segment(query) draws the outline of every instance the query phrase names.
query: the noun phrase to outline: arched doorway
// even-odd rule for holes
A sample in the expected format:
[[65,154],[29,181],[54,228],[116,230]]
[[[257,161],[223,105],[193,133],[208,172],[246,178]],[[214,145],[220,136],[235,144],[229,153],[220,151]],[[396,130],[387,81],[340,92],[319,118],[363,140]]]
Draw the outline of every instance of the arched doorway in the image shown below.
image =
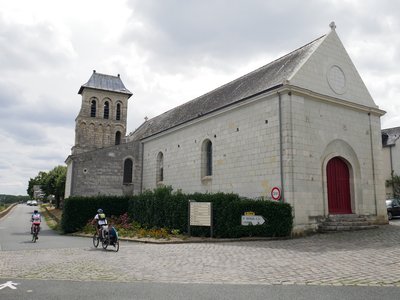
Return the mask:
[[328,206],[330,214],[352,214],[351,204],[350,183],[350,174],[348,165],[339,157],[333,157],[328,163],[326,169],[327,178],[328,196]]

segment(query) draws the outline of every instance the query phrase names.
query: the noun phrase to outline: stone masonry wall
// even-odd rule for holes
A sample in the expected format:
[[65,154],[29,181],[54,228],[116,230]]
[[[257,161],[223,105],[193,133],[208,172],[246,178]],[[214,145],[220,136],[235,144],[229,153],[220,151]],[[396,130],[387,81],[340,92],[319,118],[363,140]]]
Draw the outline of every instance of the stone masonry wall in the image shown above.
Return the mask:
[[[131,142],[128,143],[71,156],[73,161],[72,166],[71,196],[78,195],[84,196],[107,195],[130,195],[140,193],[141,185],[141,147],[140,142]],[[133,160],[133,184],[123,184],[124,162],[128,158]]]

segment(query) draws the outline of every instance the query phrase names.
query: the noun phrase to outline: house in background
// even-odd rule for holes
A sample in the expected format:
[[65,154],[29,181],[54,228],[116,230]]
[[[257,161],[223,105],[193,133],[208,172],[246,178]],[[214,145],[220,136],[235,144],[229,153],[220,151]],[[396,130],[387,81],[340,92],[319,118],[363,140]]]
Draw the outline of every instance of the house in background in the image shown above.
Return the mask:
[[125,137],[126,113],[118,114],[118,104],[124,113],[131,93],[125,88],[119,77],[95,73],[79,91],[82,96],[82,108],[77,118],[75,146],[66,161],[68,167],[66,189],[66,197],[73,195],[88,196],[102,194],[125,195],[138,194],[145,190],[165,185],[187,193],[199,192],[206,193],[226,192],[254,198],[262,197],[271,199],[271,191],[279,191],[277,199],[293,206],[294,232],[318,229],[322,221],[334,216],[363,217],[375,223],[387,223],[384,184],[380,117],[385,113],[375,103],[336,33],[335,24],[331,23],[329,33],[256,70],[203,95],[144,122],[136,131]]
[[[396,127],[394,128],[382,129],[383,160],[383,174],[385,181],[391,178],[392,174],[400,176],[400,140],[399,142],[400,134],[400,127]],[[389,185],[386,188],[386,199],[393,198],[393,187]]]

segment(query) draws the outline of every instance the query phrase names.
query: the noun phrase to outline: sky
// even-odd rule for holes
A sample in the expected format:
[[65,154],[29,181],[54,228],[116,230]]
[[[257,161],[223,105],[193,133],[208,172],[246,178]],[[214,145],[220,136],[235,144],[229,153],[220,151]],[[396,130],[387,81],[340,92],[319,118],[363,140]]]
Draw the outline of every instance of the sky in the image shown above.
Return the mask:
[[42,171],[48,171],[59,165],[63,165],[74,143],[75,120],[81,106],[80,86],[86,83],[94,70],[100,73],[120,76],[125,85],[134,95],[129,99],[127,133],[133,131],[144,122],[144,117],[152,118],[176,106],[193,99],[270,62],[329,32],[329,22],[335,21],[338,34],[376,104],[387,112],[381,119],[382,128],[400,127],[400,9],[400,1],[384,0],[278,0],[99,0],[0,0],[0,194],[26,195],[28,181]]

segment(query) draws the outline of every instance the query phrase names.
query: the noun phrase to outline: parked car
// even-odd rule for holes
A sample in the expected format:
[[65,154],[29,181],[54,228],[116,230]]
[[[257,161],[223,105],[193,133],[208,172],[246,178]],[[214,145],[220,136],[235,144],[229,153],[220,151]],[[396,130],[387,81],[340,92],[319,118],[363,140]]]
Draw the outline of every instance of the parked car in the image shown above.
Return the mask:
[[28,206],[31,206],[32,204],[32,200],[28,200],[27,203]]
[[393,198],[395,199],[387,199],[386,201],[386,205],[387,209],[388,219],[390,220],[395,216],[400,216],[400,199]]
[[38,205],[37,200],[32,200],[31,203],[32,206],[34,206]]

